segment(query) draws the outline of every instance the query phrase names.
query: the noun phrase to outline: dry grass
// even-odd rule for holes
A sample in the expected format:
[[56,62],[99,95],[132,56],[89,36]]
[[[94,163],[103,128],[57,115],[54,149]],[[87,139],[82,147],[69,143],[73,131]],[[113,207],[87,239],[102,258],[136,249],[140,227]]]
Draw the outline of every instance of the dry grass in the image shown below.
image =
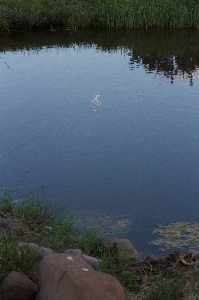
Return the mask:
[[147,284],[143,285],[138,293],[132,293],[126,289],[125,292],[126,296],[125,300],[180,300],[178,299],[187,300],[199,300],[199,267],[195,266],[184,266],[179,262],[172,264],[176,269],[180,271],[180,275],[172,276],[169,278],[163,276],[163,269],[160,274],[153,276],[149,276],[149,280],[148,280]]

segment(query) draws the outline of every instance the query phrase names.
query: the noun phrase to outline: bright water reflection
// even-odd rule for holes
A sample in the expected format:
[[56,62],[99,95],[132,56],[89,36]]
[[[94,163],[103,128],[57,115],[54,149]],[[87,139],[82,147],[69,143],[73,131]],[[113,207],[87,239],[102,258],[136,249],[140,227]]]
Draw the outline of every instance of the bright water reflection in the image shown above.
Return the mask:
[[[1,174],[0,178],[1,190],[8,188],[17,198],[26,192],[36,190],[42,186],[46,186],[46,193],[53,202],[60,198],[72,209],[89,210],[130,220],[132,227],[130,231],[124,234],[129,237],[137,248],[144,253],[151,251],[148,242],[153,239],[151,233],[159,224],[181,221],[198,222],[199,168],[199,140],[198,136],[199,120],[198,116],[199,106],[199,81],[198,77],[199,65],[199,40],[195,39],[199,31],[185,31],[151,31],[147,32],[135,31],[124,34],[83,32],[79,35],[73,32],[50,34],[37,32],[30,35],[20,34],[4,36],[0,43],[1,97],[0,142],[1,162]],[[124,225],[125,221],[118,223]]]

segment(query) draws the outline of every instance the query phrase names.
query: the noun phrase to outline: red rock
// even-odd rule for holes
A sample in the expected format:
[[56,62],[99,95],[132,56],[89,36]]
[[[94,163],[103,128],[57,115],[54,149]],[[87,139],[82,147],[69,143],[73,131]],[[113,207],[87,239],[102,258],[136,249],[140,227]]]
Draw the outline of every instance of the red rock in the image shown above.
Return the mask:
[[40,290],[38,300],[109,300],[124,300],[124,293],[122,285],[113,277],[111,275],[102,273],[96,271],[83,259],[78,255],[62,253],[56,253],[47,256],[41,261],[39,270],[41,282]]
[[5,277],[1,283],[0,288],[0,294],[3,295],[4,299],[9,300],[31,300],[35,299],[36,295],[37,295],[38,291],[36,284],[26,277],[20,273],[13,270],[10,274]]
[[101,239],[101,242],[105,249],[109,251],[114,255],[120,255],[118,256],[122,259],[128,259],[133,258],[131,259],[138,260],[139,258],[139,254],[132,244],[130,242],[128,239],[119,239],[115,238],[113,239]]
[[130,242],[128,239],[116,239],[115,237],[114,242],[113,252],[118,252],[119,257],[122,259],[129,259],[131,258],[135,260],[138,260],[139,256],[139,254],[132,244]]
[[0,222],[0,227],[7,229],[11,231],[16,235],[19,235],[24,233],[24,230],[20,223],[14,219],[9,217],[10,218],[3,218]]

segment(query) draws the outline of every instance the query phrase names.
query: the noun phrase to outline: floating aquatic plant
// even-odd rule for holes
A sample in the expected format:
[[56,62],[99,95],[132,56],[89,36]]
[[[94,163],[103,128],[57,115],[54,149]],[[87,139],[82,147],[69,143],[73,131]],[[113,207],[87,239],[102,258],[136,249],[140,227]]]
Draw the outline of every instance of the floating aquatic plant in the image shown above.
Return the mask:
[[179,222],[175,223],[172,223],[167,226],[159,226],[159,228],[153,231],[153,234],[155,234],[161,237],[149,243],[152,245],[158,246],[163,245],[168,249],[173,248],[186,248],[199,249],[199,223],[195,223],[191,224],[190,222]]

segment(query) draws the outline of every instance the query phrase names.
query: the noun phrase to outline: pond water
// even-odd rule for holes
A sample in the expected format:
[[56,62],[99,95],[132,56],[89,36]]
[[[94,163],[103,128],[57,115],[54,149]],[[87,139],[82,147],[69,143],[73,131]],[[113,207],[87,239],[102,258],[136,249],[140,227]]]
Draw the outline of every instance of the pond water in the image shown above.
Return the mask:
[[131,31],[111,32],[88,30],[14,32],[0,35],[0,188],[2,192],[6,189],[17,199],[31,191],[41,191],[45,186],[45,194],[53,203],[60,200],[72,210],[77,212],[89,222],[98,222],[100,226],[120,237],[127,237],[143,255],[158,252],[158,248],[148,244],[154,237],[151,232],[161,224],[166,225],[172,222],[198,222],[199,210],[199,51],[199,29],[170,30],[136,30]]

